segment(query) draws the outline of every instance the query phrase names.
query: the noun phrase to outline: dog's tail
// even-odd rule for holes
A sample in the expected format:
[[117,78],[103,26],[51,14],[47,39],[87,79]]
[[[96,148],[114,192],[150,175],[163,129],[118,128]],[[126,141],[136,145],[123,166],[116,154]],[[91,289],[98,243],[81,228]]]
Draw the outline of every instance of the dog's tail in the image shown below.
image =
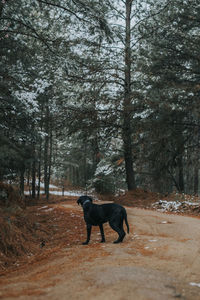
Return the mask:
[[124,218],[127,228],[127,233],[129,233],[129,224],[128,223],[126,210],[124,208]]

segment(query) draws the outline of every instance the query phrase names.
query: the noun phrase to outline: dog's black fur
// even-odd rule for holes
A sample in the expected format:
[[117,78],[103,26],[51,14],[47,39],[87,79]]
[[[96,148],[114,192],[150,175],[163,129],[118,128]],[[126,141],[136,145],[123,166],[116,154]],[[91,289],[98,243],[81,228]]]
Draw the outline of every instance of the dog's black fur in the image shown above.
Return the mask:
[[86,245],[88,244],[90,240],[91,230],[92,226],[99,226],[102,238],[101,242],[105,242],[105,239],[103,225],[104,223],[109,222],[111,228],[117,232],[119,236],[117,240],[113,243],[118,243],[122,242],[126,234],[123,228],[123,221],[125,221],[127,228],[127,233],[129,233],[129,225],[127,219],[127,214],[125,208],[120,205],[113,203],[104,204],[100,205],[94,204],[91,202],[93,201],[91,197],[85,196],[81,196],[77,201],[78,205],[81,204],[84,214],[84,219],[86,223],[87,227],[87,238],[85,242],[82,244]]

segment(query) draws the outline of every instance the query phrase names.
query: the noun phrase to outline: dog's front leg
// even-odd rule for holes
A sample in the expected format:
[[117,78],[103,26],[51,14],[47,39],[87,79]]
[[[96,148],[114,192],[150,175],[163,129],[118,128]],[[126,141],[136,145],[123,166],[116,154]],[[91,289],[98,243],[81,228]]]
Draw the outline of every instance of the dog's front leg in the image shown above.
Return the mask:
[[102,238],[101,243],[104,243],[105,242],[105,238],[104,233],[103,224],[100,224],[99,226]]
[[88,224],[87,225],[87,239],[84,243],[83,241],[83,245],[87,245],[89,243],[90,239],[92,225]]

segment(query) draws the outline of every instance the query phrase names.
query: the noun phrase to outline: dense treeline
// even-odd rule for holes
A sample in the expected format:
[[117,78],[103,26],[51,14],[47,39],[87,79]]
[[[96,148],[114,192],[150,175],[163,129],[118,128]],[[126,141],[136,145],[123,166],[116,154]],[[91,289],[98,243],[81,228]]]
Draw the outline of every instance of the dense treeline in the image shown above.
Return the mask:
[[66,0],[52,1],[40,0],[30,1],[18,0],[14,1],[2,0],[0,6],[0,181],[17,181],[23,194],[25,179],[30,184],[32,197],[39,197],[41,182],[44,182],[45,194],[48,199],[50,179],[63,187],[68,184],[83,186],[93,186],[98,192],[116,192],[123,188],[133,189],[140,187],[160,192],[169,192],[176,191],[199,194],[199,165],[200,111],[199,99],[200,95],[199,51],[200,45],[200,4],[195,0],[156,1],[110,0],[96,1]]

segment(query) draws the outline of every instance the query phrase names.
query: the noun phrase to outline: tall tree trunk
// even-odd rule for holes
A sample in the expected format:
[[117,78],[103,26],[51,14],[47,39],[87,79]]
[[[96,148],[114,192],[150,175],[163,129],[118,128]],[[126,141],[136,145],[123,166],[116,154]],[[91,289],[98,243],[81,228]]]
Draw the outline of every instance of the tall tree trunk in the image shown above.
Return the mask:
[[37,195],[38,200],[40,197],[40,193],[41,177],[41,166],[42,150],[42,140],[40,140],[39,152],[38,159],[38,180]]
[[126,179],[128,190],[132,190],[136,188],[135,178],[135,174],[133,168],[132,142],[131,129],[131,118],[132,114],[131,107],[131,16],[132,0],[126,0],[126,26],[125,49],[125,75],[124,92],[123,115],[123,131],[122,135],[124,147],[125,171],[126,169]]
[[[20,191],[21,195],[24,195],[24,182],[25,178],[24,180],[25,168],[25,156],[24,159],[21,163],[20,174]],[[25,142],[23,142],[22,145],[24,148],[25,150]]]
[[95,136],[92,142],[94,154],[93,157],[94,173],[96,170],[96,168],[98,164],[100,161],[100,152],[98,140],[98,135],[96,131]]
[[194,194],[197,195],[198,195],[199,180],[199,172],[198,165],[194,167]]
[[3,14],[3,10],[5,6],[5,2],[4,4],[2,0],[0,3],[0,18]]
[[87,170],[87,136],[84,138],[86,139],[84,145],[85,145],[84,150],[84,181],[85,191],[87,195],[87,181],[88,177]]
[[49,148],[48,163],[48,167],[47,182],[47,189],[46,198],[48,201],[49,197],[49,188],[51,173],[52,160],[53,146],[53,140],[52,127],[52,123],[50,129],[49,144]]
[[20,192],[23,196],[24,194],[24,178],[25,168],[24,164],[21,168],[20,173]]
[[183,166],[183,158],[181,153],[178,159],[178,166],[179,170],[178,171],[178,180],[179,190],[180,192],[184,192],[184,181]]
[[31,195],[30,182],[30,166],[28,167],[27,176],[27,184],[29,192],[29,195]]
[[[195,151],[193,164],[194,172],[193,183],[194,191],[193,191],[195,195],[198,195],[199,189],[199,154],[198,149],[196,153]],[[199,139],[199,134],[198,137],[198,142],[200,142]]]
[[46,133],[44,145],[44,187],[46,198],[47,200],[49,196],[49,181],[48,170],[49,152],[49,107],[48,102],[47,100],[45,111],[45,131]]
[[33,145],[33,155],[32,170],[32,198],[35,199],[36,191],[36,168],[35,153],[35,145]]

